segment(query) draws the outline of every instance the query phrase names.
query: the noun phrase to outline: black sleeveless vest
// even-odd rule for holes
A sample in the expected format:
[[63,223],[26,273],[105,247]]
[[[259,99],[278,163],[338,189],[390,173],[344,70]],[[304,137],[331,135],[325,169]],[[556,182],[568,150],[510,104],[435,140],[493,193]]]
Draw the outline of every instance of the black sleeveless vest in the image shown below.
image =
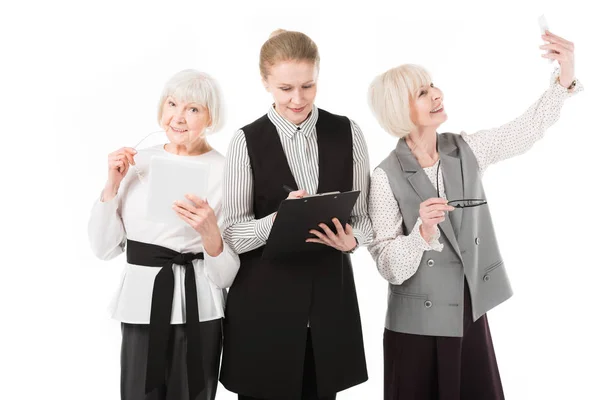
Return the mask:
[[[300,399],[301,394],[307,325],[310,321],[319,396],[330,395],[365,381],[367,377],[360,319],[352,270],[349,256],[329,247],[322,246],[324,250],[284,260],[262,260],[263,247],[240,255],[241,267],[229,292],[226,312],[221,381],[228,390],[248,396],[271,399]],[[276,211],[287,195],[282,185],[298,188],[291,171],[275,126],[266,115],[243,128],[254,179],[254,217],[260,219]],[[318,192],[347,191],[352,189],[353,175],[352,129],[349,119],[320,110],[317,125],[319,164],[319,177]]]

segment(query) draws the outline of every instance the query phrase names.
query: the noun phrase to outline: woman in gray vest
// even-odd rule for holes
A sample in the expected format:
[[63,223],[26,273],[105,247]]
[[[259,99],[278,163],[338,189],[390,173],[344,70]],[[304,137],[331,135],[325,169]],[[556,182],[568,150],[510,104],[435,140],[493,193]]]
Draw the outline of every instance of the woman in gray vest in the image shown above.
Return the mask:
[[560,68],[553,74],[549,88],[524,114],[499,128],[468,134],[436,133],[446,118],[441,90],[434,86],[427,72],[417,65],[404,65],[391,69],[375,78],[369,89],[370,106],[380,125],[389,133],[400,138],[395,149],[372,173],[369,199],[369,209],[374,231],[374,239],[369,249],[382,276],[389,282],[388,305],[384,338],[384,396],[386,400],[407,399],[492,400],[504,398],[502,387],[486,316],[486,312],[509,298],[512,291],[498,247],[481,179],[488,165],[523,153],[529,149],[558,118],[563,101],[582,89],[574,76],[573,43],[547,32],[542,37],[548,44],[540,47],[551,51],[542,56],[559,62]]
[[[273,105],[269,106],[266,114],[237,132],[228,151],[225,172],[224,201],[225,225],[224,238],[240,256],[241,266],[229,293],[226,311],[221,381],[226,388],[239,394],[239,399],[297,399],[316,400],[335,399],[337,392],[366,381],[367,377],[359,312],[349,255],[356,247],[370,241],[372,228],[367,213],[367,195],[369,172],[368,154],[362,132],[353,121],[317,108],[314,104],[319,70],[319,54],[316,44],[301,32],[277,31],[261,46],[260,69],[264,86],[273,95]],[[275,261],[261,258],[280,203],[287,198],[300,198],[309,194],[349,190],[362,190],[348,224],[343,227],[337,220],[335,233],[321,224],[327,235],[311,229],[321,249]],[[289,196],[284,186],[293,189]]]

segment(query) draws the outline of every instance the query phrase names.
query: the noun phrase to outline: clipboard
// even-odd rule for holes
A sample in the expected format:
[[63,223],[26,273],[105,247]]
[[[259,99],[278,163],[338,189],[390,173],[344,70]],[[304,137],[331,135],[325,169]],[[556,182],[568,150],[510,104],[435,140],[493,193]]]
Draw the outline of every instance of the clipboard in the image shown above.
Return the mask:
[[206,197],[210,170],[210,165],[196,161],[180,160],[158,156],[153,156],[150,161],[146,215],[149,220],[170,225],[187,226],[186,222],[180,219],[172,208],[172,203],[177,200],[191,202],[185,198],[185,194],[190,193],[202,198]]
[[340,193],[330,193],[306,197],[299,199],[287,199],[281,202],[265,248],[261,257],[271,259],[288,257],[295,254],[321,251],[329,247],[315,243],[306,243],[306,238],[315,237],[308,232],[312,229],[320,230],[319,224],[324,223],[335,232],[337,231],[331,219],[338,218],[343,227],[348,221],[352,210],[361,191],[356,190]]

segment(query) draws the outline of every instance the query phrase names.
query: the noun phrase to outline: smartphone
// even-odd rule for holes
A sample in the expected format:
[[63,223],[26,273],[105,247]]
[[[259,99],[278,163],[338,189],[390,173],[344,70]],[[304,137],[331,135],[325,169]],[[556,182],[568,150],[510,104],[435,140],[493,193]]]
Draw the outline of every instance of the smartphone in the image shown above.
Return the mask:
[[[548,23],[545,17],[546,16],[542,14],[538,19],[539,28],[542,35],[546,34],[546,31],[549,30]],[[553,61],[552,59],[548,59],[548,63],[552,63]],[[553,52],[550,50],[546,53],[549,54]]]

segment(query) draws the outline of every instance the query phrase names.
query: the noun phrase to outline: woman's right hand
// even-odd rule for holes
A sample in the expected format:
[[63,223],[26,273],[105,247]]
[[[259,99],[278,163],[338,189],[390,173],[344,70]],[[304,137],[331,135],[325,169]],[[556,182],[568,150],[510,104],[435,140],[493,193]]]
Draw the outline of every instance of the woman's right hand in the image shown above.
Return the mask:
[[108,177],[103,194],[103,200],[107,201],[113,198],[117,192],[121,182],[127,173],[130,165],[135,165],[134,156],[137,152],[136,150],[130,147],[125,147],[113,152],[108,155]]
[[[290,192],[287,198],[288,199],[299,199],[304,197],[308,195],[308,194],[309,193],[304,190],[296,190],[298,191],[294,191]],[[275,220],[277,213],[276,211],[273,215],[273,221]]]
[[445,212],[454,210],[454,207],[447,205],[447,200],[442,198],[430,198],[420,204],[419,216],[420,216],[422,223],[420,230],[421,235],[428,244],[436,232],[437,225],[445,220]]
[[304,190],[296,190],[298,191],[294,191],[290,192],[287,198],[288,199],[299,199],[304,197],[308,195],[308,193]]

